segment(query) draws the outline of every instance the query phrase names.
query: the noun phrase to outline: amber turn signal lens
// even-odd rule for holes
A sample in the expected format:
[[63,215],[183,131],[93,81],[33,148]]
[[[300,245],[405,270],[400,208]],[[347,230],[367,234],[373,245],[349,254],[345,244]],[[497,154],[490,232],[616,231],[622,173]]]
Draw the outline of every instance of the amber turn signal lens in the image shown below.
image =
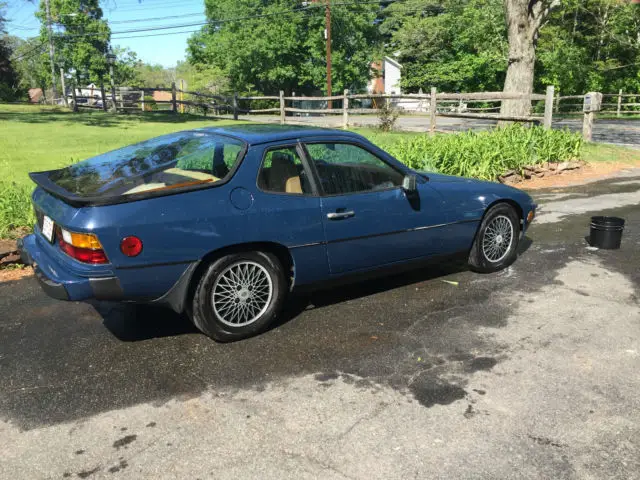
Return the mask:
[[142,250],[143,246],[142,241],[138,237],[134,236],[125,237],[121,242],[120,247],[123,254],[129,257],[134,257],[140,254]]
[[101,244],[96,235],[92,234],[70,232],[64,229],[61,229],[63,239],[66,243],[78,248],[90,249],[95,250],[100,250],[103,248]]
[[531,210],[528,215],[527,218],[527,223],[531,223],[533,220],[535,216],[535,210]]

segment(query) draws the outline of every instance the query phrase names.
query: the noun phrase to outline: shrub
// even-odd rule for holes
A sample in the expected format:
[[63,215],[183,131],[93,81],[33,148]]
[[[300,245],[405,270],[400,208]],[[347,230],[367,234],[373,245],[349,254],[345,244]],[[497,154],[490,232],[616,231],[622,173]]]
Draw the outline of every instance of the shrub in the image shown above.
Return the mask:
[[397,110],[391,106],[390,102],[387,101],[383,103],[378,112],[378,126],[381,131],[386,132],[393,130],[394,127],[399,114]]
[[25,228],[29,229],[35,224],[35,218],[30,198],[32,189],[26,186],[17,184],[12,182],[0,182],[0,238],[11,236],[16,233],[16,230]]
[[470,131],[462,134],[429,136],[425,135],[402,141],[390,147],[389,152],[401,161],[414,169],[437,171],[446,174],[492,180],[512,169],[522,173],[524,166],[540,165],[549,162],[559,162],[572,160],[580,157],[583,141],[580,135],[566,130],[547,130],[541,127],[527,127],[518,124],[481,132]]
[[144,111],[156,111],[159,109],[158,108],[157,104],[152,95],[145,95],[144,98]]

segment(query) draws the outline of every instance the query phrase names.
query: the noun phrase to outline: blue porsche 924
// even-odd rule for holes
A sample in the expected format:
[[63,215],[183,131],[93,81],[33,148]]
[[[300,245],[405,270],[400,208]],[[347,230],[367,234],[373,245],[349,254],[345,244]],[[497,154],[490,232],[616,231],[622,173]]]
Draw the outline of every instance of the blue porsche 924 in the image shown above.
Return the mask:
[[499,184],[412,170],[359,135],[330,129],[254,124],[192,130],[166,135],[91,158],[62,169],[30,174],[37,186],[32,196],[37,220],[36,231],[19,242],[23,261],[34,266],[42,290],[55,299],[76,301],[90,298],[115,301],[153,302],[187,314],[201,331],[220,342],[243,338],[261,332],[277,317],[289,292],[295,288],[316,285],[328,280],[361,278],[362,273],[389,272],[387,268],[463,253],[474,271],[491,272],[507,267],[516,259],[518,243],[535,215],[535,204],[527,193]]

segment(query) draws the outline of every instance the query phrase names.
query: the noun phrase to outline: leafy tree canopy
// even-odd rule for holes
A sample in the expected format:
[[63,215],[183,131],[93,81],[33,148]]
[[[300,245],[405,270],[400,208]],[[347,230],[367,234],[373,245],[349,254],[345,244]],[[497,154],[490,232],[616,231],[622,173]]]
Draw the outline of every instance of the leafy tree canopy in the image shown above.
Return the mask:
[[[504,2],[499,0],[408,0],[389,5],[383,12],[382,33],[386,36],[388,53],[396,54],[403,65],[403,87],[410,92],[435,86],[444,91],[502,91],[508,59],[508,44],[506,32]],[[542,91],[546,85],[554,85],[565,94],[580,94],[590,90],[613,92],[620,88],[635,92],[640,91],[640,6],[634,5],[628,0],[562,0],[561,6],[551,12],[541,30],[537,43],[535,90]]]
[[[74,71],[78,83],[98,82],[106,75],[108,68],[106,57],[110,36],[110,29],[107,21],[103,19],[103,13],[98,0],[50,0],[50,10],[54,32],[54,38],[56,50],[56,63],[66,71]],[[41,21],[40,41],[48,42],[47,20],[45,2],[40,2],[40,6],[36,15]]]
[[[210,23],[189,40],[189,61],[203,71],[212,68],[229,78],[229,88],[242,92],[255,91],[273,94],[282,89],[288,92],[294,91],[304,93],[326,89],[325,24],[325,11],[323,3],[313,3],[303,6],[299,0],[247,0],[240,2],[233,0],[205,0],[206,14]],[[333,89],[337,92],[345,88],[356,90],[362,89],[368,81],[370,64],[379,45],[379,30],[375,20],[380,7],[369,2],[355,3],[347,5],[336,4],[332,8],[332,60],[334,72],[332,76]]]
[[6,35],[4,11],[5,6],[4,2],[0,2],[0,101],[10,101],[16,99],[20,94],[18,86],[19,82],[18,76],[10,60],[13,51],[11,39]]

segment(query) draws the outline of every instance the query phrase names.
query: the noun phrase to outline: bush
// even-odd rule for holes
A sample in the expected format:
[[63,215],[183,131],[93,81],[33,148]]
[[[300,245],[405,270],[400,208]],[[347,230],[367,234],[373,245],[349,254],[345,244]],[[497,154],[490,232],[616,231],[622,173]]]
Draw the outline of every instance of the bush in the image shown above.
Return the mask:
[[380,108],[378,112],[378,126],[381,131],[386,132],[392,131],[394,127],[399,114],[397,110],[391,106],[390,102],[385,101]]
[[501,128],[497,128],[491,131],[475,132],[471,131],[461,134],[429,136],[425,135],[402,141],[390,147],[388,152],[413,169],[436,171],[446,174],[492,180],[511,170],[522,173],[522,167],[579,159],[583,142],[581,135],[564,130],[547,130],[541,127],[527,127],[517,124]]
[[11,182],[0,182],[0,238],[8,237],[17,234],[17,229],[31,229],[35,222],[35,218],[31,202],[31,194],[32,188]]
[[144,111],[156,111],[159,109],[158,108],[157,104],[152,95],[145,95],[144,98]]

